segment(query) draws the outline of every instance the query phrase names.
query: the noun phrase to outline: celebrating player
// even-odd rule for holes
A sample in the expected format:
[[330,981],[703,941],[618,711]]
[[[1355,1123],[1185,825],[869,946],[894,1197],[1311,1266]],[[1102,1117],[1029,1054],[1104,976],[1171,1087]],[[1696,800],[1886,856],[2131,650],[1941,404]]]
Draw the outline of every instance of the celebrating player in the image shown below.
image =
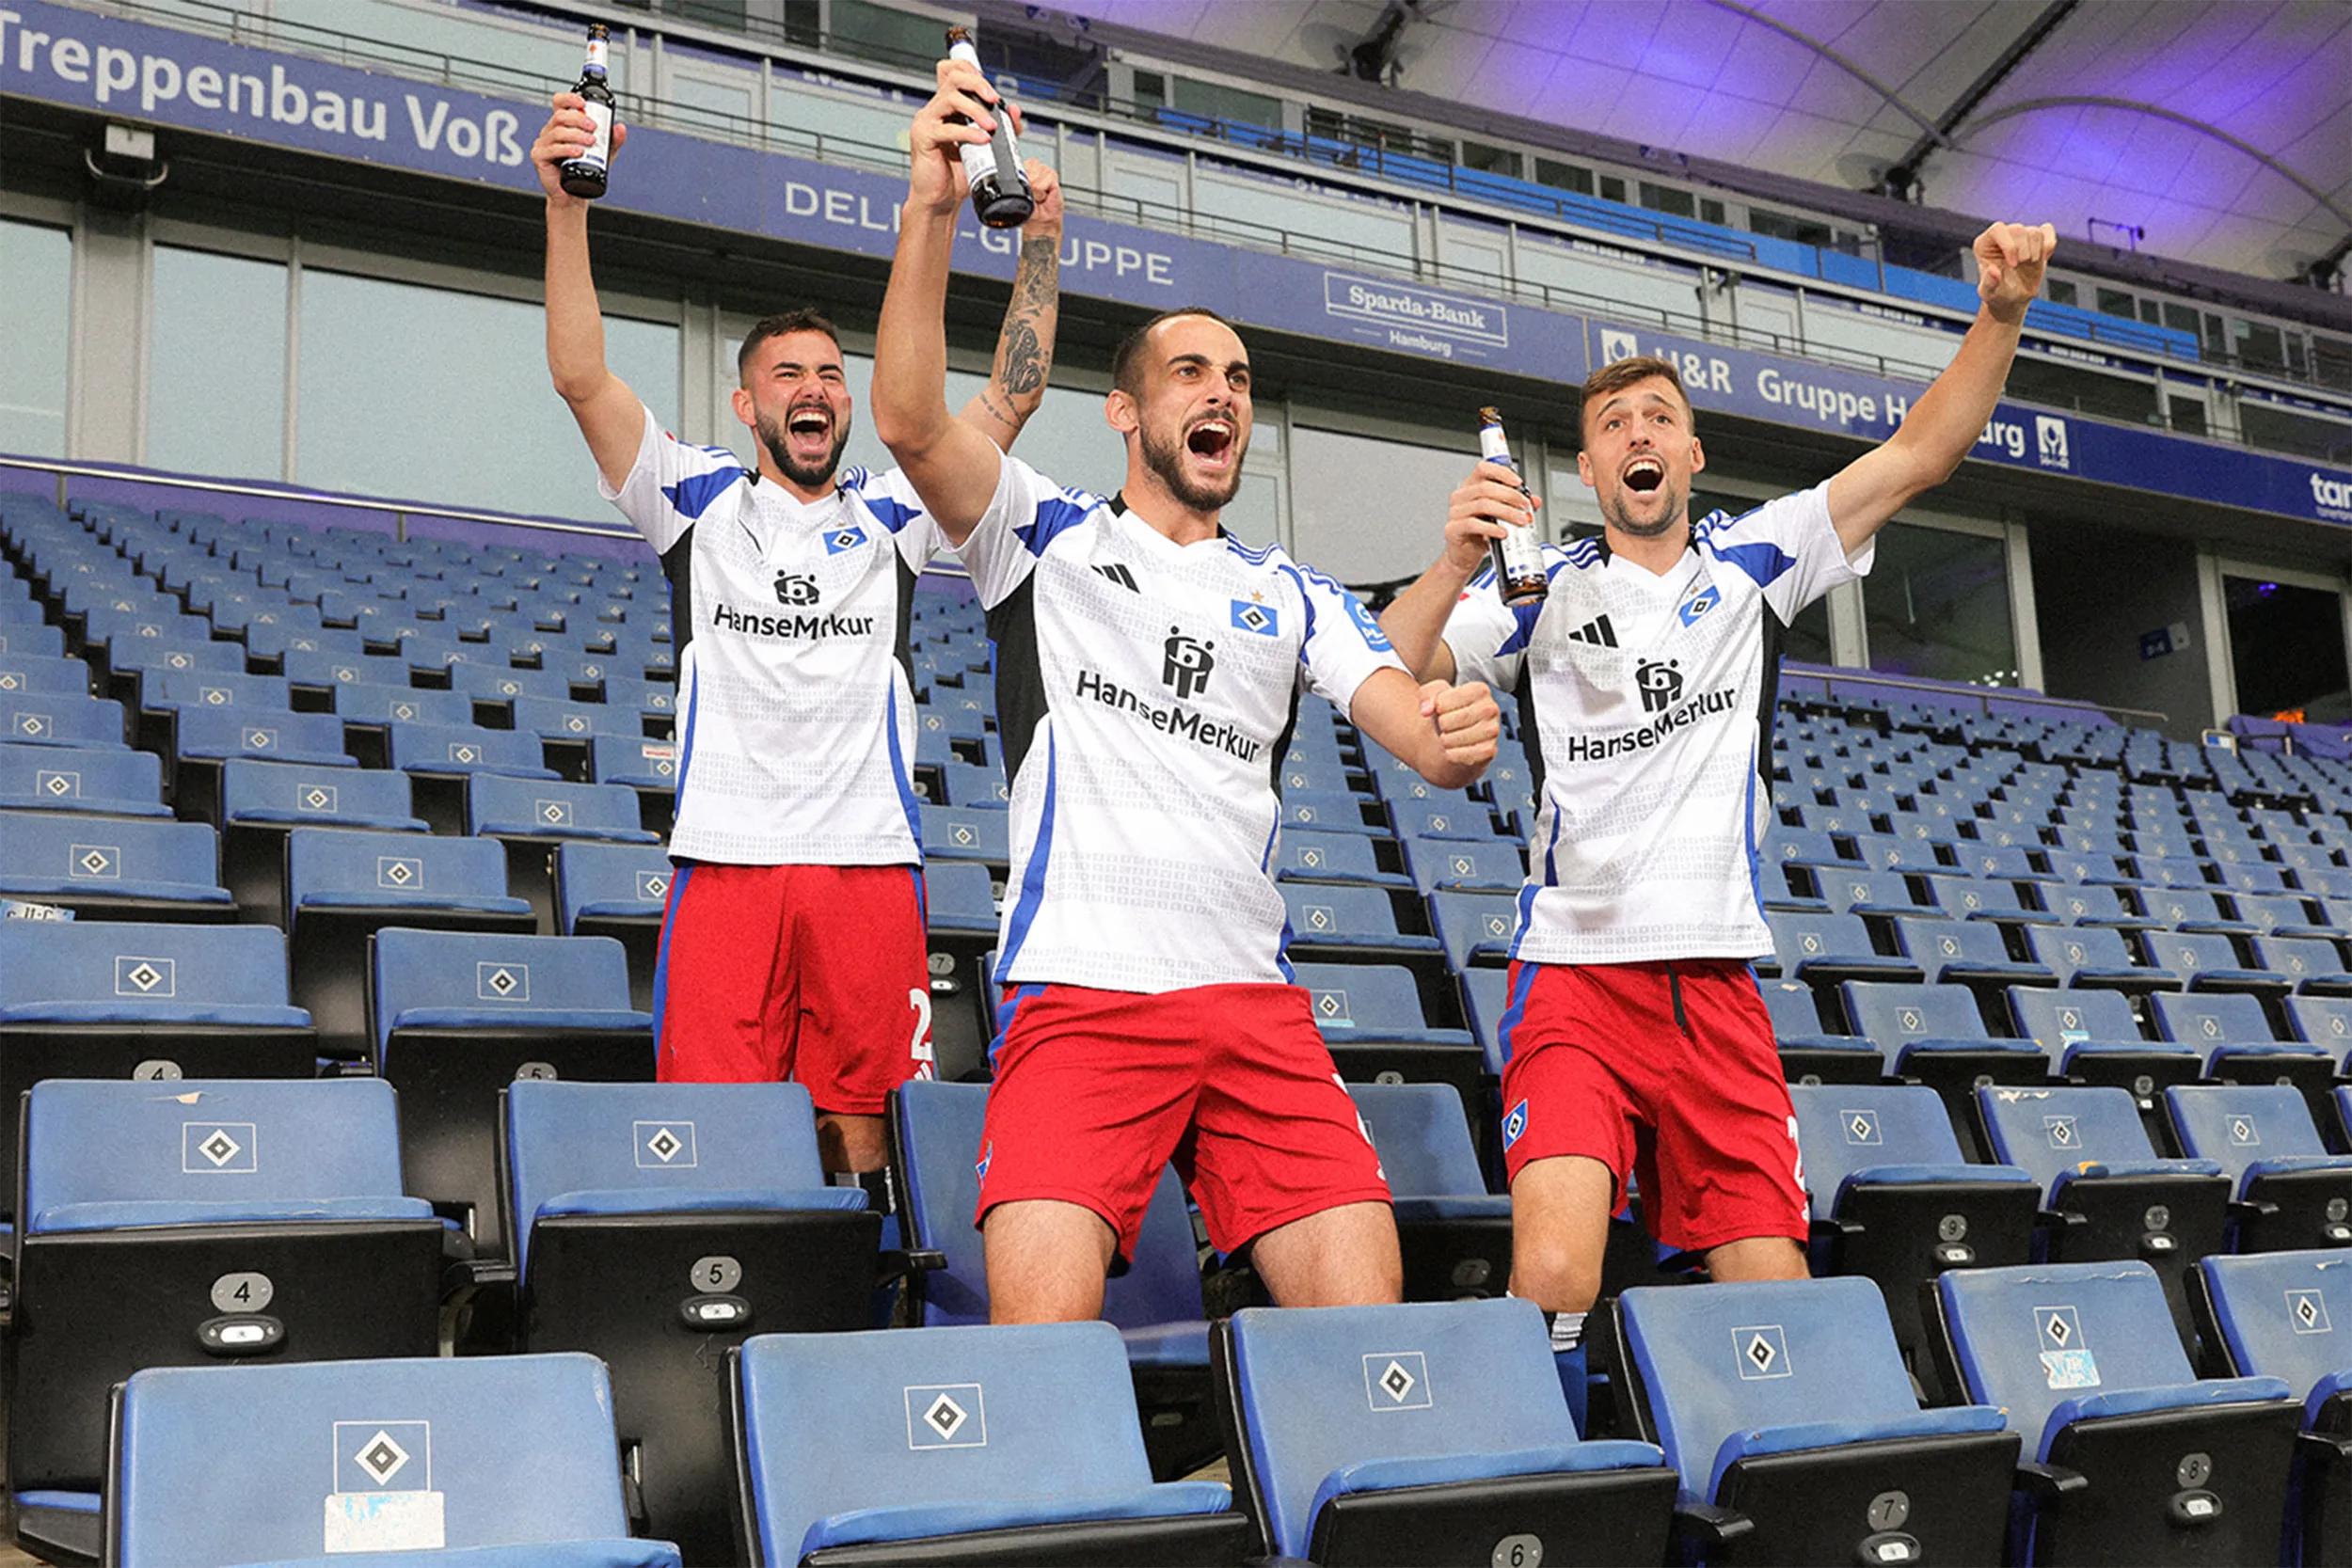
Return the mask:
[[1246,547],[1218,523],[1236,490],[1252,424],[1249,361],[1235,331],[1205,309],[1163,314],[1131,334],[1117,351],[1104,417],[1127,446],[1124,490],[1109,501],[1056,485],[948,417],[944,399],[946,289],[963,184],[958,145],[986,138],[998,101],[977,71],[950,65],[914,126],[912,184],[880,329],[874,402],[878,430],[975,577],[997,650],[999,721],[1011,775],[1012,863],[999,958],[1004,1030],[977,1164],[992,1313],[1000,1323],[1095,1317],[1113,1259],[1131,1250],[1161,1166],[1173,1157],[1221,1250],[1252,1246],[1259,1273],[1285,1305],[1394,1301],[1402,1276],[1386,1180],[1283,958],[1284,905],[1266,874],[1278,821],[1273,775],[1304,686],[1438,784],[1468,784],[1493,754],[1500,715],[1483,686],[1415,688],[1374,619],[1347,591],[1273,546]]
[[1905,504],[1949,476],[1988,423],[2056,239],[2051,228],[1995,223],[1975,241],[1982,307],[1952,361],[1889,439],[1820,485],[1737,516],[1688,521],[1691,480],[1707,463],[1676,367],[1660,357],[1625,358],[1592,373],[1581,391],[1580,477],[1597,495],[1605,534],[1545,552],[1550,591],[1541,602],[1506,608],[1483,567],[1491,539],[1533,520],[1516,474],[1483,463],[1452,497],[1443,554],[1382,618],[1400,653],[1422,677],[1484,679],[1515,691],[1534,721],[1529,737],[1541,793],[1501,1032],[1506,1055],[1502,1128],[1514,1208],[1513,1291],[1553,1313],[1555,1347],[1571,1349],[1598,1288],[1607,1224],[1636,1172],[1646,1222],[1661,1242],[1702,1255],[1717,1279],[1802,1277],[1808,1216],[1791,1104],[1749,960],[1772,949],[1759,903],[1756,848],[1770,815],[1770,740],[1781,636],[1802,609],[1836,586],[1868,572],[1877,531]]
[[[742,341],[732,410],[755,437],[754,470],[725,450],[679,443],[605,363],[602,320],[590,269],[586,204],[562,191],[559,166],[590,144],[593,125],[577,95],[560,94],[532,153],[548,198],[547,306],[548,367],[596,460],[601,486],[660,554],[671,585],[680,692],[674,860],[655,991],[659,1073],[664,1081],[801,1081],[811,1090],[828,1169],[872,1172],[885,1161],[880,1117],[887,1091],[931,1064],[917,806],[909,776],[916,731],[907,651],[911,588],[938,546],[936,528],[902,475],[838,467],[853,412],[835,328],[812,309],[763,319]],[[1039,207],[1026,226],[991,382],[964,410],[958,429],[989,451],[1010,444],[1042,398],[1057,325],[1060,200],[1056,178],[1041,165],[1030,169]]]

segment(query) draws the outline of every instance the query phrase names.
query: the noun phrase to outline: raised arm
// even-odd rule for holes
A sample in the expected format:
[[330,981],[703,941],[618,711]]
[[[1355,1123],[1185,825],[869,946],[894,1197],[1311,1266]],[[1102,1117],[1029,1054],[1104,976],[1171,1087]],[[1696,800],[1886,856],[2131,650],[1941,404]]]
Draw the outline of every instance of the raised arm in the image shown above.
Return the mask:
[[[562,163],[593,146],[594,129],[581,98],[567,91],[554,96],[551,114],[532,148],[532,161],[547,195],[547,244],[545,276],[548,363],[555,389],[564,399],[606,483],[616,490],[625,483],[644,437],[644,416],[639,397],[606,365],[602,319],[591,271],[587,231],[588,203],[563,191],[559,181]],[[616,155],[626,137],[626,127],[613,123],[612,149]]]
[[1361,682],[1349,703],[1349,720],[1373,740],[1409,764],[1429,783],[1447,788],[1462,788],[1475,782],[1495,756],[1500,731],[1500,709],[1484,683],[1455,686],[1435,679],[1418,687],[1402,672],[1391,666],[1375,672]]
[[1866,542],[1908,501],[1948,478],[1979,439],[1999,399],[2015,354],[2027,305],[2040,292],[2046,264],[2058,243],[2052,226],[1994,223],[1973,243],[1979,274],[1980,310],[1951,362],[1910,410],[1893,436],[1832,478],[1828,492],[1829,513],[1841,543],[1850,554]]
[[1057,173],[1042,163],[1029,159],[1025,166],[1036,204],[1032,216],[1022,228],[1016,274],[994,353],[989,383],[968,402],[959,418],[989,437],[1000,450],[1009,451],[1024,426],[1041,404],[1050,375],[1057,328],[1059,260],[1063,208]]
[[1444,547],[1438,559],[1393,600],[1379,620],[1398,655],[1418,680],[1452,682],[1457,663],[1442,634],[1466,587],[1488,558],[1488,540],[1502,537],[1506,526],[1533,526],[1535,498],[1522,493],[1518,475],[1500,465],[1482,462],[1452,495],[1443,534]]
[[[1002,468],[1002,451],[977,425],[951,417],[946,404],[946,348],[944,311],[958,213],[967,191],[957,148],[987,142],[998,96],[976,69],[953,60],[939,63],[937,92],[917,115],[911,130],[911,180],[892,270],[880,318],[872,394],[876,430],[949,542],[960,546],[990,505]],[[949,115],[964,115],[966,123],[950,123]]]

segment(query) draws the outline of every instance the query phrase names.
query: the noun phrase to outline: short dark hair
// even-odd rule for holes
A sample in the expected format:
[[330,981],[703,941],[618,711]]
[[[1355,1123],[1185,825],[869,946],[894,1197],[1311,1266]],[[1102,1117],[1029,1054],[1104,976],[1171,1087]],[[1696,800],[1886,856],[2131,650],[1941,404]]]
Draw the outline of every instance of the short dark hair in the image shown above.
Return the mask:
[[1579,408],[1578,430],[1581,440],[1584,434],[1584,413],[1613,395],[1643,380],[1660,378],[1671,383],[1683,405],[1687,421],[1694,428],[1694,413],[1676,365],[1669,359],[1655,356],[1640,355],[1614,361],[1592,372],[1583,385]]
[[840,346],[839,331],[826,316],[813,309],[803,307],[770,315],[755,323],[744,339],[738,354],[739,382],[747,372],[752,357],[759,346],[771,338],[800,332],[818,332],[832,340],[837,351]]
[[1112,364],[1113,388],[1134,394],[1136,389],[1134,378],[1139,374],[1141,353],[1150,335],[1157,326],[1172,319],[1192,316],[1207,318],[1238,332],[1234,324],[1213,309],[1200,306],[1187,306],[1157,313],[1134,328],[1120,340],[1115,350]]

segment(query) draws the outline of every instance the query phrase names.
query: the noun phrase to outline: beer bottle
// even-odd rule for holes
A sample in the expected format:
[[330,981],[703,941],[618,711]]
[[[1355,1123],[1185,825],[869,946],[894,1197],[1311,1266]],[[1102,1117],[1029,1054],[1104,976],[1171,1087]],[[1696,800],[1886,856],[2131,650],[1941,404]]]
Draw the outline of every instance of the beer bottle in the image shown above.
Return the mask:
[[[1009,113],[1000,104],[995,117],[997,125],[987,145],[961,144],[960,150],[976,214],[984,226],[1000,229],[1016,227],[1027,221],[1034,212],[1034,197],[1023,168]],[[960,26],[946,30],[949,57],[979,68],[979,59],[969,30]]]
[[[1490,555],[1499,590],[1505,605],[1518,605],[1540,602],[1548,593],[1548,580],[1540,539],[1532,524],[1524,527],[1498,518],[1506,527],[1504,537],[1489,541]],[[1479,441],[1483,459],[1517,472],[1498,409],[1489,406],[1481,408]],[[1523,481],[1518,485],[1523,496],[1529,494]]]
[[592,148],[564,162],[560,168],[560,184],[566,193],[585,200],[600,198],[607,188],[615,101],[609,86],[609,46],[607,27],[601,24],[590,24],[582,74],[573,90],[585,101],[586,112],[595,123],[595,140]]

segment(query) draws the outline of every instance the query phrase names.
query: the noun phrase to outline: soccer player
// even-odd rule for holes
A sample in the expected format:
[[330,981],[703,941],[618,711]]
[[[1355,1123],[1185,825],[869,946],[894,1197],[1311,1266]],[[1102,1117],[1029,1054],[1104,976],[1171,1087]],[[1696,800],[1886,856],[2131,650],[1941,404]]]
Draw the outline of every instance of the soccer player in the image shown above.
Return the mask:
[[1012,862],[998,967],[1004,1030],[977,1165],[992,1313],[1001,1323],[1096,1317],[1113,1259],[1131,1251],[1160,1168],[1173,1157],[1221,1250],[1248,1247],[1275,1299],[1289,1306],[1393,1302],[1402,1280],[1388,1186],[1284,956],[1284,906],[1267,873],[1279,817],[1273,780],[1302,688],[1324,696],[1367,735],[1444,786],[1470,784],[1493,754],[1501,716],[1483,686],[1417,688],[1355,596],[1275,546],[1248,547],[1221,529],[1252,430],[1249,360],[1234,330],[1204,309],[1170,311],[1131,333],[1116,353],[1104,417],[1127,448],[1124,489],[1110,500],[1057,486],[950,418],[944,401],[946,290],[963,185],[957,145],[985,138],[997,100],[977,72],[942,71],[940,90],[914,120],[911,189],[881,322],[874,397],[877,429],[974,575],[996,648],[999,721],[1011,775]]
[[[755,469],[725,450],[677,442],[607,364],[587,241],[587,204],[563,192],[557,170],[590,141],[590,122],[577,95],[560,94],[532,154],[548,199],[547,302],[548,367],[596,460],[601,488],[659,552],[671,586],[679,691],[674,861],[655,989],[659,1076],[664,1081],[801,1081],[812,1093],[827,1168],[865,1173],[885,1164],[881,1115],[889,1089],[932,1069],[918,813],[910,775],[916,730],[908,651],[912,587],[939,545],[937,531],[903,476],[838,467],[853,416],[836,330],[805,308],[761,320],[741,343],[733,413],[756,437]],[[1050,169],[1032,166],[1038,211],[1023,230],[1018,268],[990,383],[964,410],[960,429],[992,451],[1010,444],[1043,397],[1057,320],[1060,196]]]
[[1483,463],[1452,497],[1441,556],[1382,618],[1401,656],[1424,678],[1486,680],[1518,695],[1540,797],[1501,1030],[1506,1060],[1502,1130],[1514,1210],[1513,1290],[1553,1314],[1555,1347],[1571,1348],[1598,1290],[1607,1224],[1635,1174],[1648,1227],[1666,1244],[1701,1255],[1719,1280],[1803,1277],[1808,1218],[1793,1113],[1749,959],[1772,950],[1759,902],[1756,848],[1770,816],[1770,740],[1782,634],[1806,604],[1870,568],[1876,531],[1906,503],[1948,477],[1979,437],[1996,404],[2056,237],[2052,229],[1999,223],[1976,239],[1981,309],[1949,365],[1886,441],[1820,485],[1738,515],[1688,520],[1690,483],[1707,461],[1674,364],[1644,356],[1597,369],[1582,387],[1579,472],[1606,519],[1603,536],[1547,549],[1548,597],[1516,610],[1503,605],[1485,566],[1490,539],[1533,520],[1515,474]]

